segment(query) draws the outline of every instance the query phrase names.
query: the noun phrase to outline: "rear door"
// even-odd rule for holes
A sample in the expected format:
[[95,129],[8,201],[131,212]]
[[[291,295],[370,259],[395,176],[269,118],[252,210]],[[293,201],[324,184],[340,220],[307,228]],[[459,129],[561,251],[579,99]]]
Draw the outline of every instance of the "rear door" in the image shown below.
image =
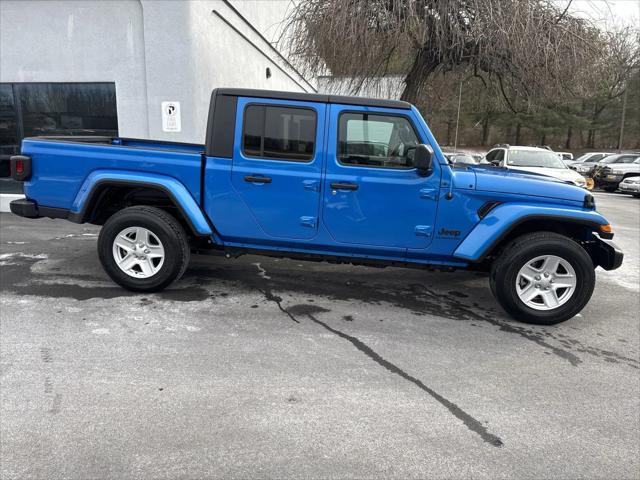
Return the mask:
[[416,127],[410,110],[405,110],[337,105],[330,105],[330,132],[327,144],[326,175],[324,182],[323,222],[335,242],[359,246],[364,250],[378,247],[404,249],[426,249],[431,243],[438,199],[440,170],[434,157],[434,169],[428,177],[420,177],[413,165],[413,155],[418,144],[426,142]]
[[320,203],[320,186],[322,171],[325,116],[326,105],[321,103],[244,98],[239,98],[232,172],[232,185],[249,209],[264,235],[264,240],[311,239],[317,234]]

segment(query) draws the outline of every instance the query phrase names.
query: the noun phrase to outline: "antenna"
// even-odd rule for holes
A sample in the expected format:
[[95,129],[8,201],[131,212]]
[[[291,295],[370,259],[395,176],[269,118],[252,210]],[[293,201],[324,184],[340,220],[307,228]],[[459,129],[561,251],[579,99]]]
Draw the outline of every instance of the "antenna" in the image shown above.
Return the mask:
[[450,184],[449,191],[446,193],[445,198],[445,199],[450,200],[453,198],[452,190],[453,188],[454,172],[452,167],[451,170],[452,175],[450,180]]

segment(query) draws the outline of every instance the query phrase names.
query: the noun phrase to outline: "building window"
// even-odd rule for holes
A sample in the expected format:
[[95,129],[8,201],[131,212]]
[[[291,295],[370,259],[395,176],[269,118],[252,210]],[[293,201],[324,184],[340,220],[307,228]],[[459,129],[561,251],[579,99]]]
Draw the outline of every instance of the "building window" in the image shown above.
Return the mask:
[[413,168],[413,156],[419,140],[410,122],[405,117],[359,113],[345,113],[340,116],[339,125],[338,159],[341,164],[351,166],[378,167],[396,169],[406,169]]
[[9,177],[9,156],[19,153],[21,140],[26,137],[41,136],[97,135],[104,136],[118,136],[115,83],[0,83],[0,193],[21,193],[21,183],[12,181]]
[[291,161],[308,161],[313,158],[315,141],[316,125],[316,111],[309,109],[276,106],[256,105],[249,105],[245,111],[243,134],[243,151],[246,156]]

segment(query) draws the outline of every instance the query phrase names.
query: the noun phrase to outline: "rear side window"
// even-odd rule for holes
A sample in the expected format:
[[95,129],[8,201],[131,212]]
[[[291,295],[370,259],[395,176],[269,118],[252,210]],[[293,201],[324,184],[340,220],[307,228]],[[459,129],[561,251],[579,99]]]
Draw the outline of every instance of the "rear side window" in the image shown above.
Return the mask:
[[616,163],[633,163],[637,157],[633,156],[624,156],[620,158]]
[[339,118],[338,161],[345,165],[404,169],[413,168],[413,156],[419,141],[417,136],[409,121],[405,117],[359,113],[344,113]]
[[249,105],[245,110],[243,133],[243,152],[246,156],[282,160],[305,162],[311,160],[314,153],[317,116],[315,110],[280,106],[256,105]]

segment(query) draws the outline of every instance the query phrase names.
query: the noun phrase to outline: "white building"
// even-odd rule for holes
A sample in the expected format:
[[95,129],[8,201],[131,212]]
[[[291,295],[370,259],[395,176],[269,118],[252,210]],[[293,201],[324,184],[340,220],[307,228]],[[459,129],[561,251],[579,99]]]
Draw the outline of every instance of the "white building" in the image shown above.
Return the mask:
[[[243,87],[314,92],[316,87],[305,79],[272,44],[281,30],[290,2],[278,0],[46,0],[0,0],[0,155],[0,175],[6,174],[8,156],[16,152],[23,137],[41,134],[106,134],[197,143],[204,143],[209,96],[214,87]],[[180,131],[163,130],[162,102],[180,102]],[[0,192],[15,190],[17,186],[6,179],[0,183]]]

